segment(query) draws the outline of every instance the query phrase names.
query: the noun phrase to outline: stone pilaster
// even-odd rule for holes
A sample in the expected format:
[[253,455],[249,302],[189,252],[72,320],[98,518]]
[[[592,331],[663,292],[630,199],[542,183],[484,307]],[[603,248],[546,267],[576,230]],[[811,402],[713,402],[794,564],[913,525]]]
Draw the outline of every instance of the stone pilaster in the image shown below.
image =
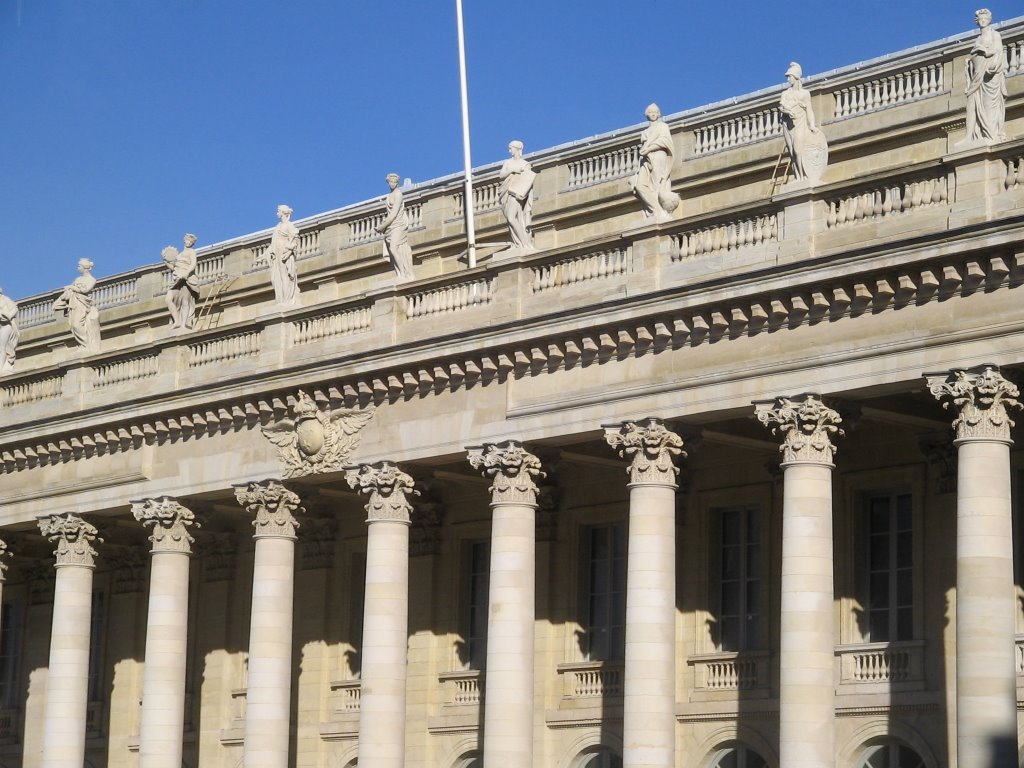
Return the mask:
[[491,480],[492,531],[484,703],[484,760],[486,764],[511,768],[533,768],[534,677],[535,517],[538,490],[536,480],[544,476],[539,460],[514,440],[469,449],[469,463]]
[[173,499],[162,497],[133,503],[132,513],[136,520],[151,529],[152,554],[145,655],[139,755],[141,768],[177,768],[181,765],[185,707],[188,622],[189,563],[193,539],[188,529],[197,525],[192,512]]
[[95,528],[74,513],[64,513],[41,518],[39,524],[42,535],[55,544],[56,573],[44,725],[43,768],[80,768],[84,763],[88,692],[89,655],[93,572],[96,553],[92,546],[92,541],[100,541]]
[[675,768],[675,713],[676,651],[675,647],[676,517],[676,482],[678,471],[673,460],[684,453],[682,439],[657,419],[648,419],[604,426],[606,441],[623,458],[628,460],[629,515],[627,564],[623,734],[623,765],[632,768]]
[[834,668],[832,463],[835,451],[832,437],[843,434],[841,417],[814,393],[755,404],[757,419],[783,439],[783,527],[780,635],[780,765],[795,768],[824,768],[835,764],[834,700]]
[[1016,765],[1017,754],[1015,638],[1015,611],[1010,462],[1010,410],[1022,408],[1017,387],[1005,379],[995,365],[984,365],[972,369],[925,375],[931,393],[957,415],[953,422],[957,449],[956,728],[956,764],[963,767],[978,765]]
[[369,497],[366,505],[368,529],[362,651],[358,763],[384,768],[401,768],[405,765],[406,685],[408,626],[410,497],[415,493],[413,479],[389,461],[371,465],[363,465],[347,470],[347,480],[350,486]]
[[253,517],[255,546],[243,757],[246,768],[287,768],[289,757],[292,637],[296,531],[298,523],[294,515],[301,510],[299,497],[278,481],[268,480],[236,487],[236,499]]

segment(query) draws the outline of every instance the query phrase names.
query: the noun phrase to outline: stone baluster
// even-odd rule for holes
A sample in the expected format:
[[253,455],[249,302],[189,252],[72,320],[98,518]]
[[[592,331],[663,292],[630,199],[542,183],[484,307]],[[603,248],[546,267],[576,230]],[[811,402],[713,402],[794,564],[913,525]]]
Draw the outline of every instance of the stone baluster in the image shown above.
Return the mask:
[[132,512],[136,520],[152,528],[151,573],[150,578],[139,751],[141,768],[181,768],[186,682],[189,574],[192,538],[187,528],[196,524],[193,513],[173,499],[163,497],[134,502]]
[[469,463],[492,480],[491,493],[492,524],[484,703],[484,734],[483,753],[486,764],[506,768],[533,768],[534,689],[535,519],[538,489],[534,478],[543,477],[539,460],[513,440],[469,449]]
[[671,768],[675,766],[676,603],[675,596],[676,572],[676,480],[678,471],[673,462],[675,456],[684,455],[682,439],[656,419],[604,426],[606,440],[629,464],[629,516],[627,549],[626,622],[624,665],[623,762],[627,768]]
[[298,523],[293,514],[301,510],[299,497],[278,481],[268,480],[236,487],[236,499],[255,518],[253,522],[255,545],[243,757],[245,768],[287,768],[289,764],[290,705],[292,672],[292,641],[295,543]]
[[93,571],[96,552],[92,546],[92,541],[100,541],[95,528],[74,513],[63,513],[40,518],[39,525],[42,535],[55,544],[56,568],[54,601],[43,730],[44,736],[42,764],[44,768],[81,768],[85,760]]
[[371,465],[361,465],[346,471],[349,486],[369,496],[366,507],[368,528],[361,669],[361,688],[358,753],[358,764],[388,768],[401,768],[405,765],[406,687],[408,628],[410,496],[414,494],[412,478],[388,461]]
[[783,439],[783,535],[781,573],[780,662],[779,716],[780,720],[779,764],[791,768],[822,768],[835,764],[834,692],[833,535],[832,478],[834,447],[831,437],[842,434],[840,414],[826,406],[816,394],[803,395],[755,404],[757,418]]
[[1007,411],[1021,407],[1018,388],[1003,377],[996,366],[985,365],[972,369],[925,375],[931,393],[957,414],[953,423],[957,456],[956,635],[956,764],[963,767],[1017,765],[1017,736],[1015,641],[1015,604],[1010,460],[1009,456],[1011,420]]

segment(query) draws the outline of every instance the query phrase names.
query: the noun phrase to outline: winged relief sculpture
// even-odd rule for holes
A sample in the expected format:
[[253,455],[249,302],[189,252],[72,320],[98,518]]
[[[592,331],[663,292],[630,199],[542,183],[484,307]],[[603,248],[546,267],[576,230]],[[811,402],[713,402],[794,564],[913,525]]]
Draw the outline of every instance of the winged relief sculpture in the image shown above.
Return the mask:
[[376,409],[372,406],[362,409],[321,410],[307,394],[300,390],[292,407],[292,418],[282,419],[273,424],[261,428],[263,435],[278,448],[279,455],[284,465],[283,477],[289,478],[335,471],[351,463],[351,457],[360,442],[360,432],[372,418]]

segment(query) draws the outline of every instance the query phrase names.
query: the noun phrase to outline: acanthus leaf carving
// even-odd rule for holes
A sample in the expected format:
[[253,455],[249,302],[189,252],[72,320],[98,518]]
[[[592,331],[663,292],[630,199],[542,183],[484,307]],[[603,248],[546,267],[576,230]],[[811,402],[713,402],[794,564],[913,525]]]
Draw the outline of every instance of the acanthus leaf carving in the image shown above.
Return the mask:
[[655,418],[647,418],[637,421],[628,421],[604,426],[606,441],[621,457],[630,461],[627,471],[632,484],[649,483],[675,486],[679,471],[673,462],[676,456],[686,456],[681,436],[666,428],[660,420]]
[[468,460],[473,467],[492,480],[492,504],[522,504],[536,507],[538,490],[536,480],[545,478],[546,474],[541,468],[541,461],[516,441],[509,440],[499,443],[489,443],[469,449]]
[[95,541],[102,542],[95,527],[74,513],[67,512],[54,514],[40,518],[38,522],[42,535],[55,545],[56,567],[71,566],[94,567],[96,552],[91,543]]
[[277,448],[284,467],[283,475],[286,479],[341,470],[348,464],[360,440],[360,432],[372,418],[375,412],[374,405],[361,409],[321,410],[313,400],[303,391],[299,389],[295,403],[291,406],[292,418],[284,418],[271,425],[261,427],[262,434]]
[[1018,398],[1020,394],[1018,387],[1003,376],[996,365],[985,364],[971,369],[953,369],[947,373],[925,374],[930,393],[942,402],[944,408],[955,410],[957,415],[952,424],[958,441],[976,439],[1010,442],[1010,428],[1015,424],[1008,414],[1010,410],[1024,408]]
[[259,482],[253,482],[235,487],[236,500],[255,518],[252,523],[255,529],[254,538],[270,537],[296,539],[296,530],[300,526],[294,515],[303,511],[299,496],[276,480],[267,480]]
[[783,436],[783,442],[779,449],[783,454],[783,464],[802,463],[831,465],[836,450],[831,437],[845,434],[840,425],[843,419],[837,411],[827,406],[817,394],[808,393],[793,397],[780,397],[772,401],[755,403],[755,415],[761,423],[772,430],[773,434]]
[[179,552],[190,554],[194,539],[188,532],[188,526],[202,527],[195,519],[194,513],[173,499],[167,496],[132,502],[132,513],[135,519],[144,525],[152,527],[152,534],[149,538],[153,545],[153,552]]
[[384,461],[374,464],[364,464],[347,469],[346,480],[354,490],[370,496],[366,506],[368,523],[379,521],[393,521],[409,524],[412,507],[409,496],[419,495],[419,491],[414,489],[414,479],[391,462]]

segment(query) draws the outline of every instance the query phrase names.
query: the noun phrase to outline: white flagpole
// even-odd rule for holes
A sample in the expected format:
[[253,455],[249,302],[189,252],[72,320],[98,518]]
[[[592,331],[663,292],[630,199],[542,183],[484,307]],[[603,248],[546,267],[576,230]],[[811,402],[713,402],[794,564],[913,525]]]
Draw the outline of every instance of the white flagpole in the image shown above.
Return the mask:
[[469,126],[468,97],[462,4],[462,0],[456,0],[460,71],[461,107],[464,161],[465,172],[463,205],[468,246],[468,265],[471,269],[476,266],[476,250],[473,197],[472,192],[472,173]]

